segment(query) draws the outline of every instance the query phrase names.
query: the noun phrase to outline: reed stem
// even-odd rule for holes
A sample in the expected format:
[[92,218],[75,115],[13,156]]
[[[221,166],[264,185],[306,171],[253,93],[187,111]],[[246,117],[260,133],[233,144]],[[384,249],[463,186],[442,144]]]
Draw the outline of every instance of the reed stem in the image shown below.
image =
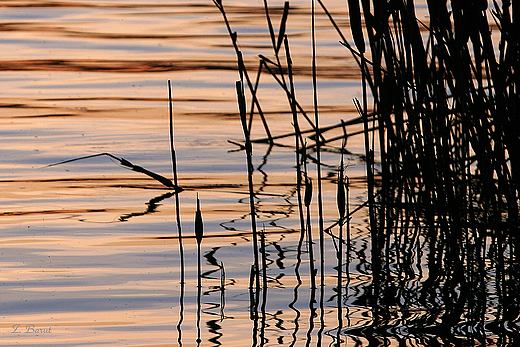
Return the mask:
[[242,126],[244,132],[246,156],[248,175],[249,200],[250,204],[251,223],[253,238],[253,250],[255,270],[256,288],[258,294],[260,290],[259,258],[258,243],[258,239],[256,223],[255,198],[253,183],[252,145],[250,139],[250,134],[248,130],[246,118],[246,104],[242,81],[236,81],[236,89],[238,100],[240,116],[241,116]]

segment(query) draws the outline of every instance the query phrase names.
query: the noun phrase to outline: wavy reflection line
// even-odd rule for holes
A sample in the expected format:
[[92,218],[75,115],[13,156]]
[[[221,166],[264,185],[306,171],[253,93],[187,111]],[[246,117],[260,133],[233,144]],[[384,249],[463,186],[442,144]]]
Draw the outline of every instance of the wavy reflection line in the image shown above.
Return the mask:
[[250,273],[249,289],[250,311],[250,318],[253,322],[252,333],[252,347],[257,347],[257,341],[258,321],[259,317],[258,312],[258,299],[259,291],[254,289],[255,287],[255,283],[256,271],[258,271],[255,266],[256,265],[252,263]]
[[209,276],[218,271],[222,271],[221,267],[214,255],[216,251],[220,249],[220,247],[213,247],[212,249],[204,254],[204,257],[209,264],[217,268],[215,268],[211,270],[209,270],[201,274],[201,277],[207,279],[211,279],[213,278]]
[[108,212],[111,210],[105,209],[65,209],[61,210],[51,210],[29,211],[19,211],[1,212],[0,217],[5,216],[16,216],[37,215],[43,215],[66,214],[72,214],[89,213]]
[[266,320],[266,316],[267,294],[268,290],[267,269],[267,259],[268,253],[266,252],[265,233],[265,227],[264,225],[260,234],[260,242],[261,246],[260,251],[262,267],[262,298],[261,313],[262,317],[261,321],[260,338],[260,345],[263,346],[269,341],[265,338]]
[[208,331],[217,336],[211,337],[213,338],[208,339],[208,341],[213,343],[214,345],[215,346],[219,346],[223,344],[218,340],[223,336],[223,333],[219,331],[223,328],[219,325],[217,320],[208,320],[207,323]]
[[178,335],[177,339],[179,347],[183,347],[182,340],[182,324],[184,320],[184,301],[185,289],[185,285],[184,281],[181,281],[180,286],[180,291],[179,302],[180,306],[179,313],[179,319],[176,327]]
[[[225,303],[225,294],[226,278],[224,266],[222,261],[219,262],[215,256],[216,252],[221,248],[216,246],[204,254],[204,257],[208,263],[216,268],[214,270],[210,270],[200,274],[200,278],[211,279],[216,279],[220,281],[218,286],[213,285],[203,292],[201,296],[209,296],[213,293],[220,292],[220,303],[213,302],[205,303],[211,306],[201,311],[205,314],[215,316],[215,315],[219,316],[219,320],[208,320],[206,324],[210,333],[216,335],[207,340],[218,346],[222,345],[219,339],[224,333],[220,332],[221,327],[218,323],[227,318],[224,313]],[[220,270],[220,274],[219,278],[209,276]],[[235,281],[231,279],[229,285],[234,285]],[[219,309],[218,313],[211,311],[215,309]]]
[[102,2],[96,1],[92,2],[56,1],[40,1],[36,2],[32,1],[18,1],[14,2],[10,2],[2,5],[6,8],[44,8],[48,7],[55,8],[87,8],[110,9],[134,9],[141,10],[145,8],[147,9],[158,8],[212,8],[214,5],[207,5],[199,3],[194,4],[184,3],[172,3],[168,4],[160,3],[155,4],[153,3],[133,3],[129,2],[125,3],[113,2]]
[[[315,302],[316,304],[316,289],[318,288],[311,286],[310,290],[309,309],[309,327],[307,331],[306,340],[306,347],[309,347],[311,343],[312,339],[312,331],[313,333],[315,323],[314,322],[314,318],[317,316],[316,311]],[[312,274],[311,277],[315,277]]]
[[[319,303],[320,313],[319,318],[320,322],[320,326],[317,332],[317,346],[321,346],[322,344],[323,334],[325,326],[324,309],[324,297],[325,285],[322,281],[320,284],[320,298]],[[323,272],[323,267],[322,270]]]
[[161,205],[159,203],[164,200],[170,198],[175,193],[171,192],[169,192],[153,198],[146,203],[147,207],[148,206],[146,210],[142,212],[135,212],[122,215],[119,217],[119,221],[124,222],[128,221],[130,218],[147,215],[147,214],[151,214],[157,212],[157,208]]
[[120,60],[87,60],[41,59],[34,60],[4,60],[0,61],[0,70],[5,71],[53,71],[82,72],[86,71],[93,72],[131,73],[154,72],[189,71],[208,70],[236,70],[236,66],[228,61],[214,59],[205,61],[185,60]]
[[221,274],[221,278],[220,289],[221,295],[220,300],[221,298],[220,309],[220,313],[221,319],[219,320],[223,321],[225,317],[224,311],[225,307],[225,295],[226,275],[224,265],[222,261],[220,262]]
[[299,239],[297,250],[297,261],[295,267],[295,274],[297,283],[293,290],[293,299],[288,305],[295,313],[295,318],[293,319],[294,325],[294,329],[292,335],[292,340],[289,347],[293,347],[297,340],[297,335],[299,328],[299,320],[301,316],[301,312],[297,309],[295,305],[298,300],[298,290],[302,283],[301,277],[299,271],[301,263],[302,245],[303,245],[304,233],[303,228]]

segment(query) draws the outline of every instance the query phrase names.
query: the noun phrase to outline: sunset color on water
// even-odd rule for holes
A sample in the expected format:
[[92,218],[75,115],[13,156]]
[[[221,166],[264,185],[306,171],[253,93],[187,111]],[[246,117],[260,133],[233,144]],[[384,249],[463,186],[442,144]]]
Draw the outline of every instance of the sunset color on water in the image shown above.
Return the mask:
[[[518,314],[518,238],[509,225],[518,220],[518,186],[498,204],[482,202],[491,189],[477,182],[468,194],[467,205],[482,203],[473,215],[460,216],[464,229],[459,256],[452,257],[446,226],[459,223],[453,215],[439,216],[441,208],[432,202],[431,217],[424,209],[428,179],[410,174],[417,167],[406,162],[408,151],[397,155],[401,165],[383,165],[397,145],[390,144],[392,133],[377,117],[391,101],[362,92],[400,89],[386,80],[366,80],[359,67],[364,64],[374,71],[371,53],[359,54],[361,41],[353,39],[348,0],[291,1],[284,15],[284,0],[264,2],[259,0],[115,1],[83,0],[35,1],[10,0],[0,2],[0,343],[4,346],[377,346],[518,346],[520,325]],[[475,139],[464,135],[472,149],[454,139],[453,155],[460,160],[446,167],[463,167],[468,176],[452,178],[444,171],[446,182],[478,181],[482,169]],[[504,141],[507,154],[488,172],[493,179],[514,181],[516,161],[508,160],[514,140]],[[431,22],[427,4],[418,0],[414,7],[418,24]],[[440,123],[459,128],[434,144],[457,137],[464,125],[454,117]],[[247,122],[240,115],[240,79],[244,90]],[[233,43],[234,33],[250,81],[246,80]],[[429,33],[425,23],[414,37],[427,43]],[[402,169],[403,184],[383,176]],[[367,52],[373,40],[362,23]],[[497,219],[488,218],[480,208],[503,214]],[[403,135],[403,139],[416,144],[426,139]],[[406,119],[404,129],[425,129],[424,123],[415,127]],[[420,58],[397,49],[403,60]],[[172,171],[172,147],[175,151],[177,180]],[[395,46],[404,43],[395,24]],[[494,44],[498,52],[497,25],[492,25]],[[400,195],[400,188],[420,192],[415,195]],[[490,135],[494,147],[504,140]],[[456,282],[458,273],[468,281]],[[386,66],[380,76],[391,73]],[[378,239],[375,226],[383,230]],[[248,176],[248,155],[252,161]]]

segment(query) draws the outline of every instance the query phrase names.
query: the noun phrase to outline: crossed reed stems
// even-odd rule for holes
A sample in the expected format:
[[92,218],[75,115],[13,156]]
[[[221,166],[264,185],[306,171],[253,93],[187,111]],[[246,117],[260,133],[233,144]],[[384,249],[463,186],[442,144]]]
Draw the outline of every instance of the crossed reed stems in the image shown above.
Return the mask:
[[[393,320],[390,307],[397,306],[404,310],[411,305],[439,309],[442,324],[447,326],[463,321],[485,323],[490,297],[498,297],[499,304],[495,319],[497,327],[518,319],[519,300],[510,298],[520,287],[519,245],[520,137],[518,77],[520,62],[519,5],[508,1],[492,2],[490,10],[486,1],[440,3],[427,1],[430,23],[425,23],[416,18],[414,1],[347,0],[353,44],[348,41],[321,0],[312,1],[311,17],[314,123],[296,100],[286,24],[290,9],[287,1],[284,6],[277,35],[274,29],[266,0],[264,6],[274,57],[259,56],[256,83],[252,84],[238,44],[238,34],[233,31],[222,1],[213,0],[223,17],[237,55],[240,78],[237,89],[247,157],[250,164],[252,143],[266,143],[276,146],[276,139],[293,136],[295,140],[297,193],[302,233],[311,229],[305,222],[304,210],[309,214],[311,181],[299,158],[307,146],[302,139],[302,133],[313,133],[317,177],[321,283],[324,283],[323,241],[324,233],[321,191],[321,147],[335,140],[345,141],[351,134],[327,140],[322,134],[331,128],[346,127],[346,122],[320,129],[318,113],[316,80],[315,1],[319,5],[359,67],[362,83],[363,101],[353,100],[359,115],[348,124],[363,124],[365,148],[367,191],[371,240],[371,265],[370,304],[373,308],[375,325]],[[285,92],[291,109],[294,133],[274,135],[270,130],[257,98],[259,75],[266,70]],[[267,137],[262,139],[250,139],[253,116],[258,113]],[[341,227],[350,217],[341,210],[344,203],[338,192],[340,246],[345,242]],[[252,166],[248,164],[252,226],[255,235]],[[247,116],[244,85],[249,87],[252,106]],[[305,119],[311,128],[302,132],[299,123],[299,116]],[[305,198],[299,193],[305,180]],[[311,259],[311,278],[315,272]],[[476,334],[484,334],[481,325]],[[312,251],[310,232],[307,237]],[[344,172],[342,161],[338,172]],[[344,187],[343,177],[337,180]],[[259,261],[255,250],[255,265]],[[495,25],[488,18],[490,12]],[[499,34],[492,37],[492,29]],[[281,56],[285,52],[285,64]]]

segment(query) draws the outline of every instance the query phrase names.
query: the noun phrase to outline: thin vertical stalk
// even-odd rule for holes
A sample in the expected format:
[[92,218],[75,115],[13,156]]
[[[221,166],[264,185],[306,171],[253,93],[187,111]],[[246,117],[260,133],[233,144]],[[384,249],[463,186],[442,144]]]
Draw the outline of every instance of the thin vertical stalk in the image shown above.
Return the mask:
[[[303,143],[300,131],[298,119],[298,114],[296,108],[296,101],[293,77],[292,61],[290,51],[287,35],[284,35],[284,44],[287,64],[289,83],[289,87],[290,87],[288,95],[293,119],[293,126],[295,130],[295,153],[296,175],[296,189],[300,221],[300,236],[297,249],[297,262],[295,268],[295,273],[297,281],[297,285],[295,286],[293,300],[288,306],[295,311],[296,315],[294,322],[295,327],[292,335],[293,339],[289,347],[293,347],[297,340],[297,335],[299,328],[299,320],[301,313],[295,306],[298,299],[298,290],[302,283],[299,271],[301,260],[302,245],[305,237],[305,224],[302,195],[301,192],[302,178],[300,154],[300,143]],[[303,160],[307,159],[303,155]],[[287,6],[288,8],[288,2],[286,2]]]
[[[182,346],[182,335],[181,328],[184,318],[184,302],[185,280],[185,271],[184,254],[180,213],[179,190],[176,188],[174,193],[175,197],[176,215],[176,220],[179,244],[180,262],[180,307],[179,320],[177,326],[179,346]],[[172,165],[172,170],[174,181],[174,186],[178,187],[178,183],[176,159],[176,153],[174,143],[173,107],[171,87],[171,83],[168,79],[169,114],[169,128],[170,146]]]
[[[171,83],[168,79],[169,106],[169,114],[170,146],[172,162],[172,169],[175,187],[178,187],[178,177],[177,172],[176,153],[174,143],[174,134],[173,111],[173,106],[171,88]],[[181,264],[180,277],[181,284],[184,284],[185,280],[184,253],[182,238],[182,232],[180,214],[179,189],[175,188],[176,217],[178,234],[179,238],[180,260]]]
[[[307,236],[309,257],[311,289],[314,290],[316,289],[316,278],[315,280],[316,271],[314,263],[314,259],[312,231],[311,222],[310,205],[312,201],[312,190],[313,192],[312,181],[308,175],[307,170],[306,161],[304,161],[305,192],[304,195],[304,202],[306,210],[306,232]],[[303,150],[304,159],[305,157],[305,147],[304,145]]]
[[[345,215],[345,206],[346,208],[345,197],[344,171],[343,152],[342,154],[338,172],[337,183],[337,205],[339,217],[339,221],[338,224],[339,228],[337,256],[337,304],[338,316],[337,314],[338,322],[337,335],[338,347],[341,340],[340,333],[343,326],[342,293],[342,283],[343,261],[343,227]],[[344,139],[342,148],[344,149],[346,139]]]
[[242,126],[245,139],[245,147],[247,164],[248,176],[249,200],[250,204],[251,222],[253,241],[253,253],[254,257],[256,286],[257,294],[260,290],[259,260],[258,241],[257,230],[256,225],[255,196],[253,188],[253,175],[252,152],[252,145],[250,139],[250,135],[247,124],[246,115],[246,104],[242,81],[236,81],[236,89]]
[[257,310],[258,303],[255,297],[254,286],[255,288],[255,278],[257,271],[254,264],[250,267],[249,285],[250,303],[250,319],[253,320],[257,318]]
[[[263,286],[262,286],[264,291],[267,291],[268,286],[267,279],[267,264],[265,244],[265,225],[264,228],[260,234],[261,249],[262,259],[262,282]],[[264,307],[265,309],[265,306],[266,302],[263,302]]]
[[295,147],[296,181],[296,191],[297,195],[301,229],[299,245],[300,249],[304,238],[305,230],[305,226],[301,188],[302,178],[300,154],[300,146],[303,142],[298,121],[298,114],[296,108],[296,103],[295,94],[291,56],[287,36],[285,36],[284,39],[289,81],[290,89],[288,94],[289,98],[292,115],[292,121],[295,132]]
[[[349,291],[350,277],[350,273],[349,269],[350,263],[350,253],[351,249],[350,240],[350,211],[349,196],[350,184],[348,176],[346,178],[346,231],[345,229],[346,237],[346,262],[345,266],[346,278],[346,297],[348,298]],[[349,314],[349,310],[346,306],[346,312],[347,324],[350,325]]]
[[304,204],[306,208],[307,221],[306,230],[308,246],[309,259],[311,290],[309,304],[310,315],[309,320],[309,328],[307,332],[307,342],[306,346],[310,346],[311,338],[311,333],[314,328],[314,321],[316,308],[314,307],[316,294],[316,271],[314,261],[313,243],[311,223],[310,205],[312,201],[312,181],[307,172],[306,157],[306,149],[304,144],[302,149],[304,164],[305,189],[304,198]]
[[[324,227],[323,216],[321,169],[321,144],[319,123],[318,106],[317,79],[316,47],[315,0],[312,0],[311,18],[312,44],[312,73],[313,95],[313,101],[315,118],[316,134],[316,156],[317,186],[318,221],[319,232],[320,266],[320,307],[323,308],[325,277]],[[321,346],[321,338],[324,327],[324,313],[322,308],[320,316],[321,321],[320,330],[318,333],[318,346]]]

